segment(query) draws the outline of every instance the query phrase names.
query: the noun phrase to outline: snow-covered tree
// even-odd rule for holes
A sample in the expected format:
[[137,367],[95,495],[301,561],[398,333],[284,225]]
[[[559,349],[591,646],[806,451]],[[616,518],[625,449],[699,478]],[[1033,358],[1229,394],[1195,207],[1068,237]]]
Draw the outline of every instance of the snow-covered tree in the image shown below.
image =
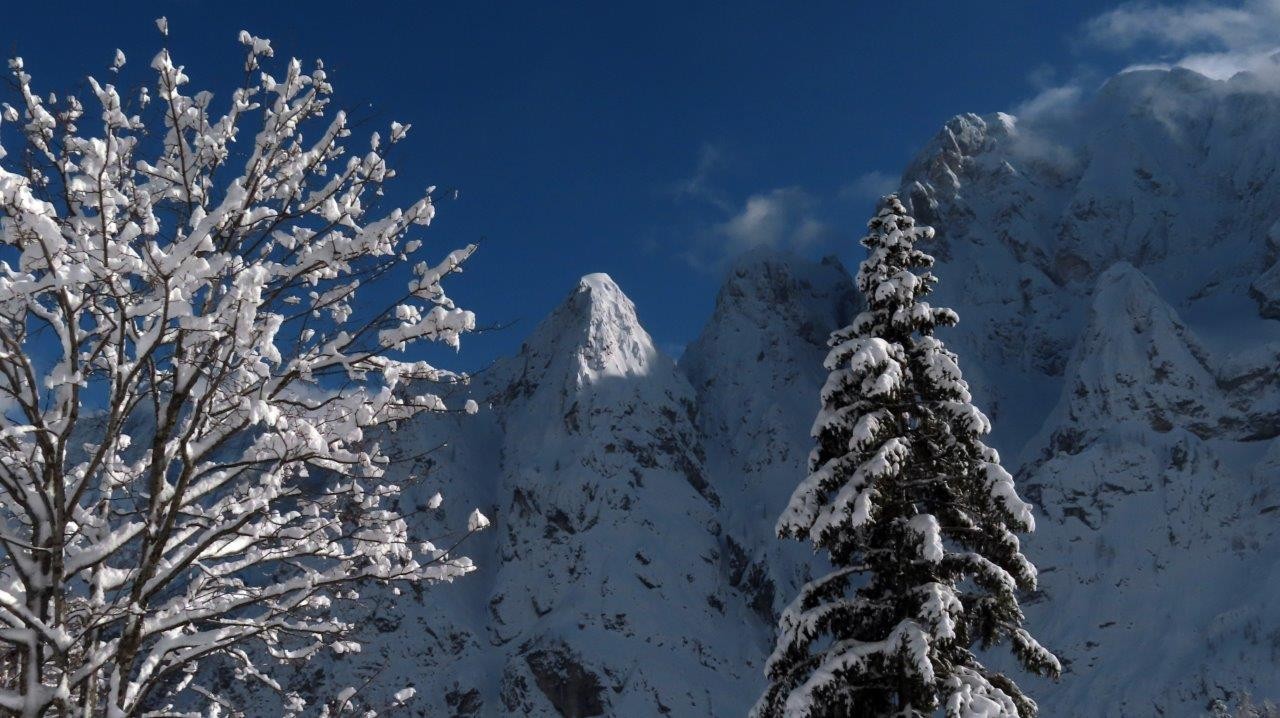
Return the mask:
[[916,225],[896,196],[885,198],[862,243],[869,251],[856,279],[868,307],[849,326],[832,333],[826,367],[831,373],[821,393],[822,408],[811,430],[818,444],[810,456],[810,475],[797,488],[777,527],[780,536],[808,540],[829,556],[833,570],[805,586],[780,617],[776,648],[765,669],[770,685],[754,710],[757,716],[930,716],[941,710],[951,718],[1034,717],[1038,708],[1008,677],[983,667],[972,650],[1007,641],[1024,668],[1053,676],[1060,671],[1058,660],[1023,629],[1017,591],[1035,589],[1037,571],[1021,552],[1016,533],[1034,530],[1031,507],[1020,499],[996,452],[982,442],[990,422],[973,404],[955,356],[934,335],[935,327],[955,325],[957,313],[922,301],[937,279],[928,271],[934,260],[914,245],[933,236],[932,228]]
[[[449,300],[440,285],[475,249],[468,245],[435,262],[414,261],[422,242],[414,237],[434,216],[430,189],[405,207],[382,207],[388,155],[410,127],[397,123],[354,148],[347,114],[330,108],[331,88],[321,62],[309,71],[293,59],[270,74],[259,63],[273,54],[269,41],[244,33],[243,82],[217,114],[212,92],[190,92],[187,72],[162,49],[151,62],[155,83],[126,98],[115,85],[89,77],[87,98],[38,94],[22,59],[11,59],[13,102],[3,104],[0,152],[0,713],[25,716],[133,716],[149,708],[223,703],[201,684],[200,663],[216,655],[235,663],[239,675],[272,684],[271,661],[303,661],[322,649],[351,650],[340,608],[370,582],[398,585],[449,579],[469,571],[471,563],[410,535],[375,435],[420,413],[447,410],[430,386],[466,379],[423,362],[414,345],[438,341],[455,347],[475,318]],[[475,511],[459,537],[488,523]],[[285,695],[287,710],[308,712],[297,695]],[[126,57],[118,51],[110,71],[119,74]]]

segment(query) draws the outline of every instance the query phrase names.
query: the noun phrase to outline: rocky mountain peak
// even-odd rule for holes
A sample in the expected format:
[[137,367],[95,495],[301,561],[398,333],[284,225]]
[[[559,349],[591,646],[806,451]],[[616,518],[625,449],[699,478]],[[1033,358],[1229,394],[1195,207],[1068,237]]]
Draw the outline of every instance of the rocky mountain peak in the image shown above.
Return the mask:
[[1076,358],[1067,380],[1070,420],[1088,430],[1104,422],[1109,428],[1117,422],[1136,422],[1164,432],[1179,426],[1205,436],[1212,434],[1229,413],[1205,348],[1143,273],[1127,262],[1119,262],[1101,274],[1095,290],[1088,324],[1077,345]]
[[763,361],[763,353],[793,350],[797,334],[805,345],[823,346],[830,331],[849,320],[859,301],[849,273],[835,256],[812,262],[778,250],[762,248],[748,252],[731,265],[717,297],[715,309],[704,331],[687,349],[682,360],[682,367],[696,385],[712,377],[711,361]]
[[[673,361],[657,351],[651,337],[639,322],[633,302],[606,273],[585,275],[554,311],[535,328],[516,355],[498,362],[485,382],[498,394],[497,399],[512,408],[523,398],[542,397],[533,404],[556,403],[559,408],[546,410],[564,412],[581,398],[653,389],[659,392],[682,396],[690,393],[676,373]],[[601,403],[616,403],[610,398]]]
[[657,355],[651,338],[641,325],[633,303],[608,274],[594,273],[582,277],[577,286],[526,343],[526,349],[566,350],[576,361],[579,381],[591,382],[602,377],[618,377],[644,375],[648,373]]

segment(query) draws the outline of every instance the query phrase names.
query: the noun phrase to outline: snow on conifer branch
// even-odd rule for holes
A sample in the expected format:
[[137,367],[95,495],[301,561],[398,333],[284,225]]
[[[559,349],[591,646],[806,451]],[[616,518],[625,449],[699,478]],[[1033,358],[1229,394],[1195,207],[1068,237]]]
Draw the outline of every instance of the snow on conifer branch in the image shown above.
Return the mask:
[[983,442],[991,423],[973,403],[956,358],[933,333],[958,321],[955,312],[923,301],[937,280],[929,271],[934,260],[915,245],[934,236],[932,228],[917,226],[896,196],[886,197],[861,243],[869,250],[856,279],[868,306],[850,325],[831,334],[825,367],[830,371],[812,432],[817,444],[810,457],[810,475],[799,484],[776,526],[780,536],[807,540],[827,553],[835,570],[807,584],[779,619],[777,645],[765,668],[770,685],[754,709],[755,716],[931,716],[941,709],[950,718],[1032,718],[1038,709],[1010,678],[982,666],[971,649],[1008,641],[1016,658],[1030,671],[1057,676],[1059,661],[1024,630],[1016,592],[1036,588],[1036,570],[1021,552],[1017,533],[1034,530],[1030,506],[1020,499],[996,452]]
[[[21,714],[136,716],[145,709],[223,701],[199,684],[198,664],[215,655],[238,664],[243,674],[273,685],[262,659],[303,660],[330,644],[341,650],[347,629],[334,600],[355,597],[361,584],[446,581],[472,570],[471,561],[411,537],[375,433],[420,413],[447,409],[430,385],[467,380],[412,357],[414,344],[437,341],[456,347],[475,319],[445,294],[443,280],[461,270],[474,245],[448,252],[442,260],[417,259],[420,232],[435,216],[430,190],[401,208],[381,209],[383,186],[395,176],[386,155],[409,129],[399,122],[358,150],[346,114],[330,107],[332,88],[321,63],[306,71],[296,58],[275,66],[270,42],[243,32],[245,83],[231,93],[220,112],[210,92],[192,91],[187,71],[164,49],[150,63],[155,83],[135,101],[126,100],[113,84],[89,77],[90,98],[44,96],[20,58],[10,60],[13,94],[0,110],[0,633],[0,710]],[[413,261],[410,280],[397,292],[388,275]],[[477,512],[459,537],[488,524]],[[112,74],[124,71],[124,53],[117,51]],[[293,695],[285,704],[307,712]]]

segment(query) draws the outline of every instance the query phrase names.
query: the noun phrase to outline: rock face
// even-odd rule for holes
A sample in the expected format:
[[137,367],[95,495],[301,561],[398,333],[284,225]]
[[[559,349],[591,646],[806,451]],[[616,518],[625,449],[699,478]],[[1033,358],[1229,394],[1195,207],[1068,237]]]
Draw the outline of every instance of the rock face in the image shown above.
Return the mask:
[[1043,597],[1027,609],[1043,639],[1057,648],[1069,669],[1059,685],[1042,687],[1039,696],[1046,705],[1107,715],[1188,714],[1218,698],[1229,702],[1246,692],[1267,697],[1273,682],[1280,619],[1267,606],[1280,585],[1274,559],[1278,543],[1274,521],[1256,501],[1272,480],[1256,477],[1250,467],[1268,442],[1254,440],[1227,383],[1215,372],[1223,363],[1205,348],[1136,268],[1120,263],[1099,277],[1090,319],[1073,356],[1062,398],[1038,445],[1041,455],[1022,469],[1027,492],[1042,508],[1040,528],[1034,540],[1041,568]]
[[960,310],[963,321],[952,343],[979,373],[972,382],[986,398],[999,438],[1009,450],[1021,450],[1045,419],[1086,318],[1087,300],[1099,276],[1117,262],[1128,262],[1143,272],[1191,325],[1213,325],[1203,333],[1209,343],[1280,339],[1274,323],[1256,321],[1277,311],[1274,226],[1280,187],[1273,179],[1280,165],[1274,139],[1280,132],[1280,98],[1246,75],[1219,82],[1186,70],[1128,72],[1115,77],[1064,121],[1020,121],[1008,114],[956,116],[923,150],[905,172],[901,192],[918,219],[939,229],[934,251],[942,262],[939,298]]
[[721,501],[705,476],[703,449],[693,423],[694,394],[671,360],[658,353],[637,319],[630,299],[605,275],[589,275],[532,335],[518,356],[495,367],[489,381],[502,426],[502,470],[495,524],[498,553],[486,632],[490,646],[511,656],[502,669],[502,709],[515,714],[614,715],[724,713],[741,707],[740,690],[755,674],[740,643],[754,637],[739,630],[748,621],[742,596],[719,578],[724,537],[716,516]]
[[718,296],[714,313],[698,338],[686,350],[679,365],[697,392],[698,424],[720,461],[728,462],[716,476],[718,490],[733,497],[735,508],[758,503],[772,529],[776,503],[789,497],[792,487],[778,487],[760,472],[766,467],[779,464],[789,471],[803,464],[809,450],[809,422],[796,423],[794,418],[816,412],[817,396],[807,396],[795,387],[821,386],[827,375],[822,366],[828,333],[851,320],[859,300],[847,271],[834,257],[815,264],[778,253],[759,251],[741,257],[730,270]]
[[1060,430],[1075,429],[1073,437],[1059,436],[1054,444],[1068,446],[1104,432],[1119,424],[1145,425],[1158,433],[1168,433],[1179,423],[1198,436],[1211,436],[1239,423],[1239,418],[1228,404],[1219,384],[1210,353],[1159,295],[1149,280],[1132,265],[1121,261],[1100,275],[1095,289],[1089,321],[1077,344],[1076,355],[1064,387],[1066,416],[1058,418]]
[[680,366],[697,392],[698,424],[707,452],[707,468],[715,489],[725,499],[721,519],[730,530],[734,568],[730,580],[747,594],[767,633],[776,616],[808,577],[815,557],[810,547],[796,542],[781,542],[774,537],[774,524],[800,477],[807,473],[807,459],[812,443],[808,432],[818,406],[817,392],[827,377],[822,365],[829,331],[850,321],[859,301],[851,279],[839,261],[831,257],[817,264],[770,251],[757,251],[741,257],[729,270],[708,324],[683,355]]

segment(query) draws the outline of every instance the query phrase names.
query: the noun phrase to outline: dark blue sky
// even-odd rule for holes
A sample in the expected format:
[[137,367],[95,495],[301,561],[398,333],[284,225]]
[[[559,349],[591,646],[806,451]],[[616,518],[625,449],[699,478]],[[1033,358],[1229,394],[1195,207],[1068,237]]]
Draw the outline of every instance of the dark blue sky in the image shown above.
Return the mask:
[[373,109],[380,122],[413,122],[415,131],[399,156],[400,182],[407,191],[430,184],[461,189],[459,200],[445,203],[425,240],[441,250],[484,238],[468,274],[454,281],[452,294],[486,323],[520,321],[507,330],[464,342],[463,361],[472,367],[513,348],[586,272],[608,271],[637,303],[641,317],[661,346],[675,352],[692,338],[710,313],[725,256],[759,238],[731,221],[757,196],[758,209],[778,208],[777,224],[765,236],[813,255],[834,251],[849,262],[860,256],[854,243],[876,192],[954,113],[1007,110],[1083,65],[1120,60],[1093,56],[1076,39],[1081,24],[1115,3],[1089,2],[636,3],[356,2],[188,2],[138,3],[123,9],[79,2],[9,4],[0,14],[0,48],[23,56],[40,87],[61,91],[74,87],[87,71],[101,76],[116,47],[125,49],[135,78],[161,43],[151,19],[169,17],[173,52],[198,87],[237,80],[240,28],[271,39],[278,56],[324,57],[341,104]]

